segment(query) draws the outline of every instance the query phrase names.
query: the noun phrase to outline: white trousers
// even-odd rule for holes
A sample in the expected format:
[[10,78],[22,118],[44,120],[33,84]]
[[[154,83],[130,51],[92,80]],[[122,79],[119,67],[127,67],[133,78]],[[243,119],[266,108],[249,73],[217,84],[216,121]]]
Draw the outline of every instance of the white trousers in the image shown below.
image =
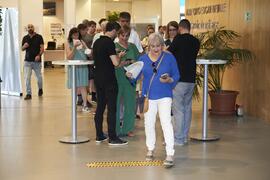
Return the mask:
[[174,136],[172,123],[171,118],[171,114],[172,98],[161,98],[163,99],[153,100],[149,100],[149,107],[148,111],[144,114],[145,120],[145,124],[146,144],[148,150],[152,151],[155,149],[156,137],[155,127],[157,111],[159,114],[159,116],[164,137],[166,145],[166,154],[172,156],[174,155]]

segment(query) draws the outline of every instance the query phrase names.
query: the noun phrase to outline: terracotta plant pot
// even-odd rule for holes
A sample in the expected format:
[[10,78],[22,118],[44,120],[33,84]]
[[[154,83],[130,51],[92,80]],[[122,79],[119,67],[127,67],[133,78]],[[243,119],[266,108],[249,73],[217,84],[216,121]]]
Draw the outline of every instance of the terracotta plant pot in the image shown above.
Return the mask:
[[220,92],[210,91],[209,92],[211,103],[211,107],[210,114],[219,115],[235,115],[236,112],[235,107],[236,100],[237,96],[239,93],[238,91],[232,91],[224,90]]

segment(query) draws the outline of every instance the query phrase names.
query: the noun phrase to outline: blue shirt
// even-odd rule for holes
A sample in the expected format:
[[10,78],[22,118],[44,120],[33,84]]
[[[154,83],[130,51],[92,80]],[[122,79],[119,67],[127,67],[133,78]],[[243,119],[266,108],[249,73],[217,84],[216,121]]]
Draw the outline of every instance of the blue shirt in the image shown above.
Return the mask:
[[[151,85],[148,98],[152,100],[160,99],[166,97],[172,97],[172,91],[173,89],[176,85],[180,77],[177,64],[175,57],[171,54],[163,51],[157,61],[153,63],[153,62],[146,53],[139,58],[139,62],[140,61],[144,62],[144,66],[143,66],[141,74],[142,74],[144,78],[143,79],[142,94],[143,96],[147,96],[149,85],[151,78],[154,72],[153,71],[154,68],[157,68],[158,64],[160,61],[163,54],[164,54],[163,60],[162,61],[158,68]],[[173,83],[164,83],[160,82],[159,78],[160,78],[162,74],[166,74],[164,73],[168,73],[171,78],[173,79]]]

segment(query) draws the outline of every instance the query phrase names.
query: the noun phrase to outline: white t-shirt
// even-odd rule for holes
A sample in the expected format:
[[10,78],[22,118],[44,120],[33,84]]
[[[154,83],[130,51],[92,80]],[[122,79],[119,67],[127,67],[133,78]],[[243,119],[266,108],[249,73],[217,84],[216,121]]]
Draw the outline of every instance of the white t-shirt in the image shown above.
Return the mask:
[[101,38],[99,37],[105,35],[103,34],[105,33],[101,32],[96,34],[95,35],[93,39],[93,41],[91,47],[92,49],[94,44],[94,43],[97,39]]

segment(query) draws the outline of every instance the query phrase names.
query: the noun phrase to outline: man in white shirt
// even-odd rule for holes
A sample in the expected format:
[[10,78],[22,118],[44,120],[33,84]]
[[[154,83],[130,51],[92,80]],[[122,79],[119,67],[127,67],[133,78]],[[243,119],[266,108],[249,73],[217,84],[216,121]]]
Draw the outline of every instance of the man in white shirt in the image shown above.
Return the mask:
[[98,38],[99,40],[100,36],[105,35],[106,24],[109,22],[104,18],[103,18],[98,21],[100,22],[98,22],[101,29],[101,32],[95,34],[95,36],[94,36],[91,48],[93,48],[94,43]]
[[[135,44],[140,53],[144,52],[143,51],[143,50],[139,36],[137,32],[132,28],[131,29],[130,36],[128,42]],[[127,12],[121,12],[119,16],[119,23],[122,28],[125,24],[126,25],[130,27],[130,25],[131,15]],[[118,38],[114,41],[118,42]]]

